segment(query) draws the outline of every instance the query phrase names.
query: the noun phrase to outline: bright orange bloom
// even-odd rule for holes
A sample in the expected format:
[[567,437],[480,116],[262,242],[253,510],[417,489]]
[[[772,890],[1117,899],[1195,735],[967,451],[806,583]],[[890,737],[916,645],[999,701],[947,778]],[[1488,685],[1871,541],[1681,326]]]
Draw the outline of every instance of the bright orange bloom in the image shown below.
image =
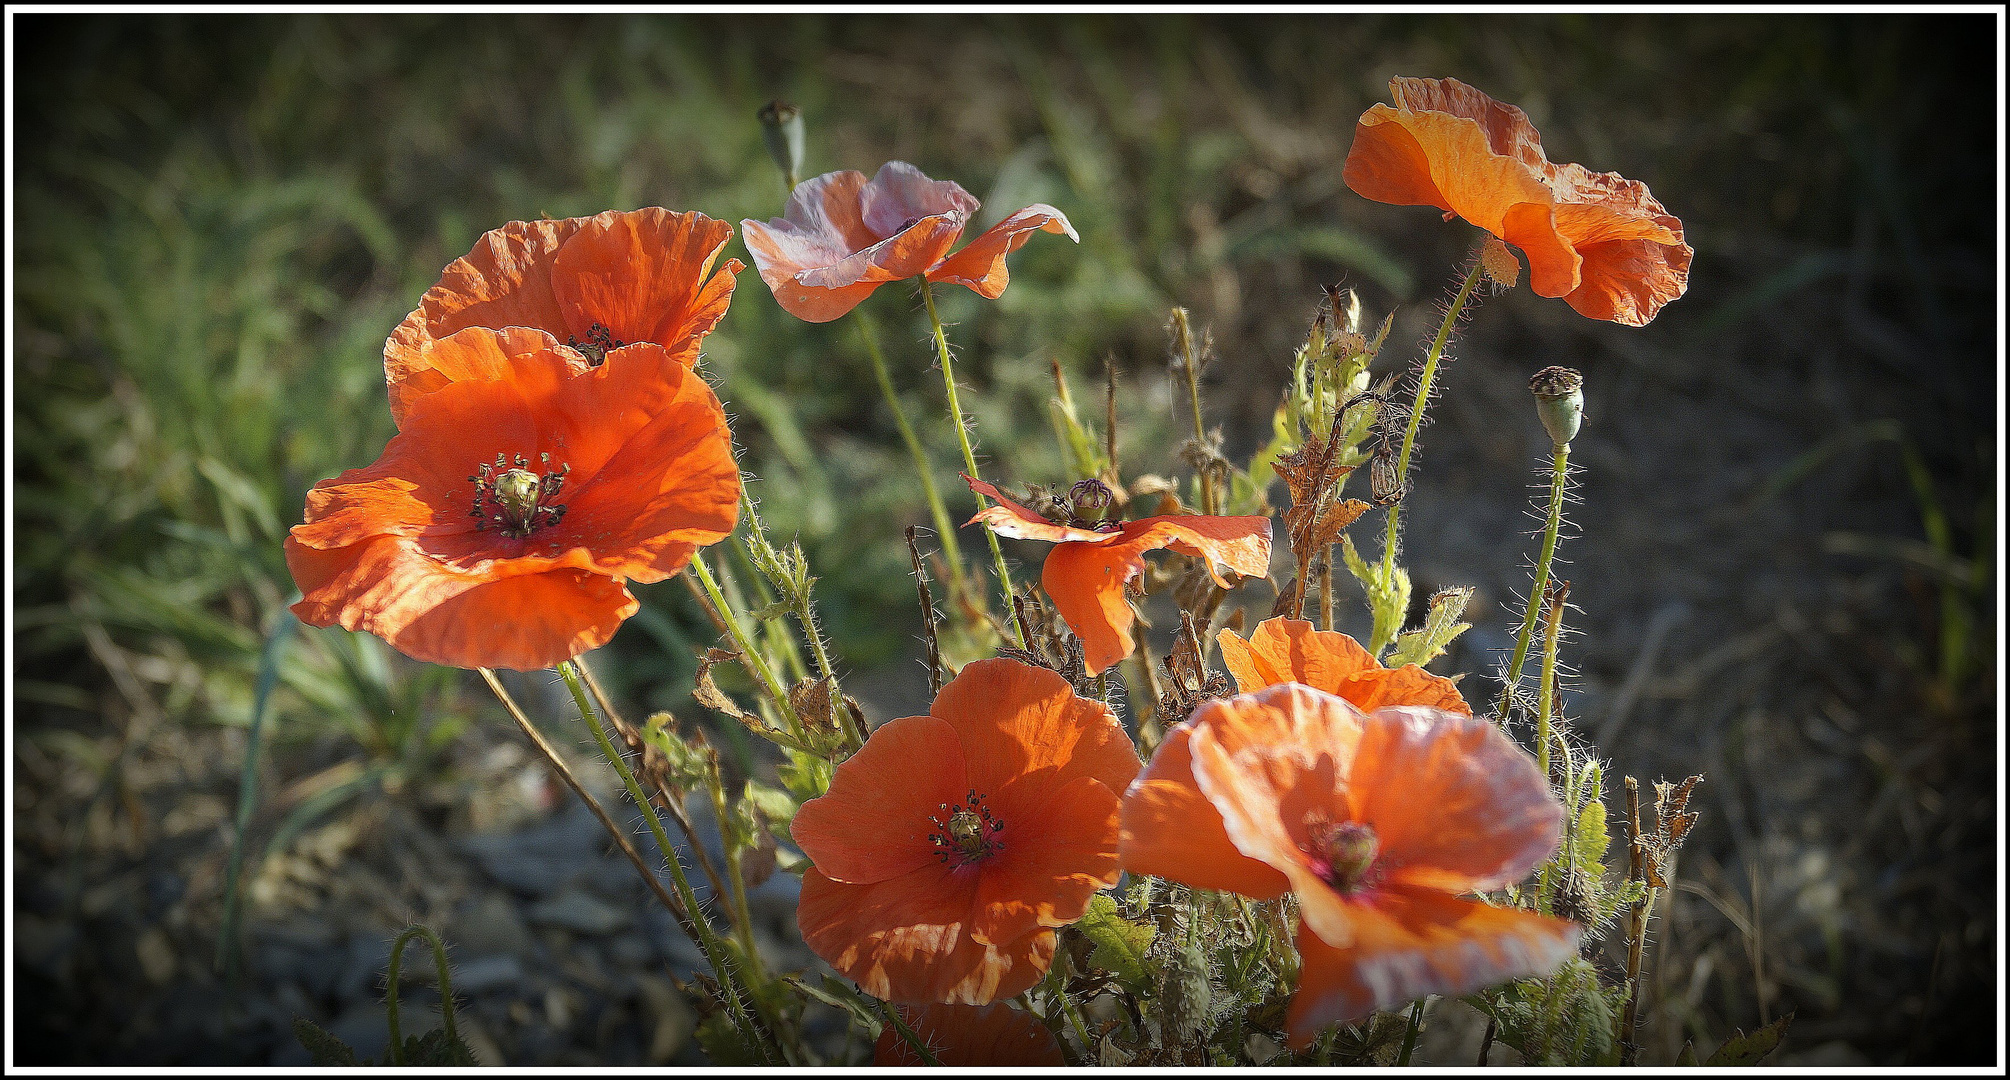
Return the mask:
[[1685,293],[1693,249],[1684,242],[1682,224],[1653,198],[1645,185],[1611,173],[1595,173],[1578,164],[1551,164],[1527,115],[1458,81],[1398,77],[1389,83],[1394,106],[1375,104],[1360,118],[1342,176],[1351,189],[1370,200],[1399,205],[1429,205],[1458,216],[1522,250],[1529,259],[1531,288],[1542,297],[1562,297],[1583,316],[1634,326],[1646,325],[1664,304]]
[[[898,1013],[930,1049],[941,1066],[1062,1066],[1066,1064],[1054,1034],[1030,1014],[1002,1001],[985,1006],[931,1004],[920,1006],[894,1006]],[[893,1025],[886,1024],[875,1045],[873,1064],[883,1066],[919,1066],[925,1063]]]
[[705,381],[661,345],[637,344],[613,351],[597,369],[543,331],[470,328],[433,343],[430,354],[444,371],[479,374],[410,398],[399,430],[376,463],[319,483],[307,496],[305,522],[292,528],[284,552],[303,597],[292,609],[305,623],[372,632],[415,659],[457,667],[543,668],[605,643],[638,605],[623,583],[659,581],[683,569],[697,549],[728,536],[736,522],[740,480],[722,407]]
[[469,254],[453,262],[386,342],[385,365],[393,418],[402,427],[411,398],[467,376],[452,366],[459,354],[436,354],[435,343],[469,327],[541,329],[577,349],[581,367],[599,365],[606,352],[628,343],[656,343],[687,367],[697,362],[700,343],[726,313],[741,263],[731,258],[712,276],[713,263],[731,237],[730,225],[694,212],[676,213],[655,207],[629,212],[608,211],[591,217],[512,222],[484,234]]
[[1298,682],[1340,697],[1367,713],[1386,705],[1427,706],[1465,714],[1472,713],[1452,680],[1428,673],[1415,663],[1392,669],[1383,667],[1368,651],[1346,634],[1318,630],[1309,622],[1277,616],[1258,624],[1247,641],[1226,630],[1217,636],[1224,664],[1244,694],[1287,682]]
[[1000,536],[1055,542],[1043,568],[1042,584],[1063,619],[1083,642],[1087,672],[1094,675],[1125,659],[1136,647],[1131,631],[1136,616],[1124,594],[1126,584],[1144,570],[1144,553],[1166,548],[1204,560],[1218,586],[1233,588],[1224,571],[1246,576],[1268,575],[1271,549],[1271,519],[1261,516],[1161,516],[1089,527],[1056,523],[1003,496],[994,485],[965,476],[970,488],[996,502],[964,524],[984,523]]
[[952,256],[950,251],[979,207],[979,201],[953,181],[932,181],[908,162],[886,162],[871,181],[855,169],[828,173],[800,183],[790,195],[782,218],[741,221],[745,242],[761,275],[785,311],[809,323],[829,322],[847,313],[883,283],[914,277],[966,286],[989,300],[1000,297],[1008,284],[1006,255],[1024,245],[1034,231],[1064,234],[1080,242],[1066,216],[1052,206],[1036,204],[1014,212]]
[[815,865],[805,872],[797,922],[811,950],[873,995],[886,1000],[980,1005],[1031,989],[1052,965],[1057,928],[1081,918],[1093,893],[1116,884],[1118,796],[1140,768],[1133,745],[1105,705],[1078,697],[1061,675],[1011,659],[974,661],[939,692],[929,715],[893,720],[876,729],[859,752],[838,766],[827,795],[804,804],[792,822],[792,836]]
[[1268,900],[1292,891],[1300,903],[1301,982],[1286,1018],[1290,1044],[1302,1049],[1329,1023],[1351,1021],[1429,994],[1456,996],[1515,978],[1549,972],[1573,955],[1582,929],[1570,922],[1459,897],[1515,884],[1557,849],[1564,811],[1530,757],[1486,720],[1433,708],[1387,707],[1366,715],[1339,697],[1295,683],[1207,703],[1174,729],[1123,799],[1121,851],[1125,870]]

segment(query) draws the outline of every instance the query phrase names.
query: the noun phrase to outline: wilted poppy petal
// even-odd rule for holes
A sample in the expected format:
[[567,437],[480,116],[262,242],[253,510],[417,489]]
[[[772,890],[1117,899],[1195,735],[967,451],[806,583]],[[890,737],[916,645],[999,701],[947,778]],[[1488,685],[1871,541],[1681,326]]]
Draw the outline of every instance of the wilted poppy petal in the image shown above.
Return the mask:
[[[883,167],[888,184],[869,183],[855,170],[825,174],[800,184],[791,195],[782,218],[742,222],[743,237],[761,275],[785,311],[807,322],[829,322],[848,312],[881,284],[922,274],[944,256],[965,227],[967,212],[955,208],[956,200],[916,190]],[[865,220],[869,192],[879,220],[899,211],[905,199],[943,207],[933,213],[901,216],[891,233],[878,230]]]
[[1519,881],[1558,849],[1564,813],[1532,758],[1488,720],[1428,708],[1386,708],[1370,717],[1356,750],[1350,780],[1354,815],[1374,828],[1392,879],[1457,893],[1495,890]]
[[695,212],[674,213],[657,206],[626,213],[609,211],[590,218],[557,251],[551,273],[553,291],[564,312],[566,332],[582,341],[590,339],[593,324],[599,323],[620,343],[651,342],[663,345],[683,364],[696,363],[699,341],[723,318],[740,263],[729,259],[716,278],[708,280],[713,264],[733,233],[729,224]]
[[985,795],[997,794],[1020,777],[1035,775],[1058,784],[1085,776],[1101,781],[1113,794],[1123,792],[1141,767],[1134,746],[1106,705],[1076,695],[1067,680],[1053,671],[1009,659],[995,658],[971,662],[943,688],[931,706],[931,714],[950,724],[964,748],[968,786]]
[[1269,571],[1271,548],[1271,520],[1265,516],[1203,516],[1194,515],[1146,518],[1124,524],[1125,542],[1149,541],[1149,548],[1169,548],[1178,553],[1202,559],[1217,585],[1226,589],[1236,584],[1225,576],[1227,572],[1256,577],[1265,576]]
[[1125,584],[1144,569],[1144,553],[1159,545],[1150,538],[1109,543],[1062,543],[1050,552],[1043,566],[1042,585],[1060,615],[1083,643],[1086,670],[1095,675],[1124,660],[1136,647],[1131,631],[1136,616],[1123,592]]
[[1234,892],[1261,900],[1273,899],[1289,891],[1290,882],[1281,872],[1238,851],[1226,833],[1220,813],[1199,789],[1193,775],[1190,746],[1191,725],[1189,721],[1171,729],[1148,765],[1122,798],[1119,854],[1127,872],[1162,877],[1198,888]]
[[887,161],[859,193],[859,213],[866,230],[876,237],[891,237],[905,230],[922,218],[959,214],[967,218],[979,209],[980,202],[956,182],[931,180],[915,166],[902,161]]
[[928,272],[928,280],[966,286],[987,299],[998,299],[1008,285],[1007,255],[1023,246],[1035,231],[1063,234],[1079,243],[1079,237],[1065,215],[1051,205],[1035,204],[1010,215]]
[[1060,784],[1043,775],[1018,780],[987,801],[1006,827],[998,836],[1002,848],[978,864],[979,877],[970,926],[972,937],[985,945],[1019,940],[1043,926],[1058,927],[1080,919],[1095,892],[1115,885],[1121,872],[1115,842],[1118,829],[1119,800],[1117,794],[1094,777],[1081,776]]
[[890,1001],[983,1004],[1021,994],[1038,983],[1052,963],[1055,945],[1054,931],[1045,929],[1003,946],[979,944],[967,934],[967,925],[976,874],[928,865],[900,877],[868,885],[835,883],[812,867],[805,871],[798,911],[798,927],[809,948],[869,994]]
[[996,504],[986,508],[965,522],[965,526],[982,522],[999,536],[1051,542],[1075,541],[1093,543],[1112,542],[1121,539],[1121,533],[1116,531],[1105,532],[1055,523],[1003,495],[995,486],[959,473],[973,491],[990,499]]
[[1290,1047],[1304,1050],[1327,1024],[1360,1020],[1378,1010],[1391,1009],[1429,994],[1453,997],[1518,978],[1548,974],[1574,955],[1582,930],[1577,924],[1510,908],[1493,907],[1431,890],[1394,887],[1375,890],[1371,901],[1353,904],[1353,944],[1339,948],[1325,942],[1310,926],[1301,924],[1296,942],[1301,959],[1300,983],[1286,1018]]
[[[964,750],[951,726],[938,718],[923,716],[891,720],[876,729],[860,750],[837,766],[827,794],[803,803],[790,825],[792,837],[820,871],[837,881],[863,885],[886,880],[938,862],[938,847],[929,837],[944,804],[960,804],[966,792]],[[888,776],[900,776],[904,782],[887,783]]]
[[[896,1006],[898,1013],[931,1052],[939,1065],[946,1067],[1013,1066],[1062,1066],[1066,1064],[1054,1034],[1028,1012],[1015,1009],[1004,1001],[981,1007],[954,1005]],[[885,1024],[875,1045],[873,1065],[918,1067],[925,1063],[892,1024]]]

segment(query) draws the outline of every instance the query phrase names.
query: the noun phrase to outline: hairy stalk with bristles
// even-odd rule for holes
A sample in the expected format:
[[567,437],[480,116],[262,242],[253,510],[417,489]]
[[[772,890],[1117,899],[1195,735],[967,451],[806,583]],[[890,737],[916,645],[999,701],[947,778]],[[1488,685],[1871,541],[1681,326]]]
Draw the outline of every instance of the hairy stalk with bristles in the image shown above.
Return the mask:
[[891,380],[887,364],[877,341],[875,328],[861,306],[852,310],[874,368],[875,375],[904,442],[914,460],[915,468],[937,532],[941,540],[952,596],[965,588],[965,575],[954,523],[936,486],[925,449],[907,418]]

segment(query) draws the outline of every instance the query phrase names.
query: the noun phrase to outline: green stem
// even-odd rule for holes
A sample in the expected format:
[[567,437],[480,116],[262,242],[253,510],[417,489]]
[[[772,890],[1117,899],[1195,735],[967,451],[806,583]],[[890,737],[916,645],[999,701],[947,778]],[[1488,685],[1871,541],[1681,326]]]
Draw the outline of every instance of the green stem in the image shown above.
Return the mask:
[[[558,664],[558,669],[601,751],[616,771],[632,800],[642,809],[647,826],[663,854],[677,893],[701,935],[700,946],[720,979],[727,1006],[742,1023],[758,1030],[752,1017],[748,1016],[733,984],[744,980],[734,978],[734,966],[726,957],[723,945],[705,917],[676,852],[653,805],[645,795],[623,756],[611,741],[590,702],[582,681],[571,661]],[[745,959],[749,969],[739,974],[746,976],[758,963],[758,953],[750,952]],[[793,1057],[779,1040],[775,1040],[785,1059]],[[758,1008],[758,999],[750,992],[749,996]]]
[[738,615],[726,601],[701,552],[690,562],[691,569],[726,626],[728,632],[741,654],[743,663],[762,685],[777,709],[785,719],[790,733],[800,744],[805,742],[801,722],[781,684],[740,623]]
[[432,948],[440,987],[443,1030],[450,1043],[458,1041],[455,1011],[449,966],[444,945],[436,933],[427,927],[416,925],[406,929],[395,940],[391,950],[387,975],[387,1021],[390,1040],[386,1063],[394,1065],[407,1064],[403,1060],[402,1038],[399,996],[403,949],[413,937],[423,937]]
[[952,593],[962,589],[965,577],[955,525],[937,488],[926,452],[907,417],[894,388],[886,361],[877,341],[874,326],[862,308],[854,308],[853,313],[873,365],[875,374],[902,437],[914,460],[916,472],[942,545],[949,572]]
[[[1545,625],[1543,656],[1539,680],[1537,723],[1538,765],[1547,785],[1549,781],[1551,758],[1550,745],[1557,649],[1565,597],[1559,594],[1552,603],[1545,598]],[[1547,915],[1549,907],[1554,859],[1541,866],[1538,893],[1538,907]],[[1560,593],[1567,594],[1568,586],[1566,582]],[[1570,797],[1567,789],[1564,797]]]
[[1397,1067],[1409,1065],[1419,1037],[1423,1015],[1428,999],[1428,997],[1417,999],[1411,1010],[1403,1044],[1396,1063]]
[[[923,277],[920,283],[921,293],[930,322],[944,379],[947,399],[968,473],[973,478],[981,478],[970,439],[966,420],[960,406],[951,353],[946,340],[946,334],[932,297],[932,285]],[[1028,644],[1009,617],[1012,607],[1013,587],[996,534],[988,528],[984,532],[991,551],[1003,594],[1008,626],[1013,624],[1013,632],[1022,648]],[[988,508],[989,502],[983,495],[972,492],[980,510]]]
[[738,844],[732,842],[724,827],[730,813],[717,769],[711,769],[709,776],[708,789],[713,806],[715,821],[719,823],[727,864],[727,874],[730,884],[727,891],[734,906],[736,936],[743,951],[751,958],[758,953],[752,934],[752,918],[746,895],[743,867],[744,860]]
[[1518,687],[1536,623],[1540,616],[1561,521],[1568,465],[1569,444],[1554,446],[1548,506],[1543,537],[1535,572],[1534,582],[1496,710],[1497,714],[1505,721],[1514,690]]
[[[730,560],[722,561],[721,570],[722,585],[728,601],[756,611],[773,611],[777,598],[757,566],[745,537],[736,533],[733,538],[734,549],[740,557],[741,566],[751,580],[757,604],[746,605]],[[794,679],[799,681],[808,677],[808,671],[794,638],[780,614],[775,612],[760,620],[759,629],[765,630],[765,637],[776,664],[785,666]]]
[[884,1000],[879,1000],[878,1004],[881,1012],[902,1038],[917,1055],[925,1066],[940,1067],[940,1063],[933,1052],[913,1029],[899,1016],[896,1009]]
[[[1473,292],[1482,274],[1482,262],[1477,258],[1447,310],[1444,320],[1426,356],[1397,462],[1396,491],[1407,494],[1407,472],[1416,436],[1430,396],[1438,364],[1459,316]],[[1400,499],[1389,507],[1382,563],[1382,577],[1385,582],[1393,579],[1402,503]],[[1376,641],[1370,645],[1370,653],[1379,654],[1386,641]],[[1393,630],[1400,630],[1400,619],[1393,622]]]

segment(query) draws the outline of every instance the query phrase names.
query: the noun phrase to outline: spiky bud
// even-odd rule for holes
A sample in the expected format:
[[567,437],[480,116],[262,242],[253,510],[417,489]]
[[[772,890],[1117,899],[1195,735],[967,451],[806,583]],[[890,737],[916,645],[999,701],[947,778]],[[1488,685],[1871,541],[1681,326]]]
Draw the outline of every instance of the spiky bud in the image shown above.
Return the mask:
[[1555,446],[1566,448],[1579,431],[1583,417],[1583,377],[1575,370],[1559,366],[1551,366],[1541,370],[1531,379],[1529,387],[1537,400],[1539,417]]
[[1184,1045],[1203,1033],[1212,1003],[1206,956],[1198,940],[1190,938],[1178,946],[1168,961],[1160,998],[1161,1041],[1168,1046]]

